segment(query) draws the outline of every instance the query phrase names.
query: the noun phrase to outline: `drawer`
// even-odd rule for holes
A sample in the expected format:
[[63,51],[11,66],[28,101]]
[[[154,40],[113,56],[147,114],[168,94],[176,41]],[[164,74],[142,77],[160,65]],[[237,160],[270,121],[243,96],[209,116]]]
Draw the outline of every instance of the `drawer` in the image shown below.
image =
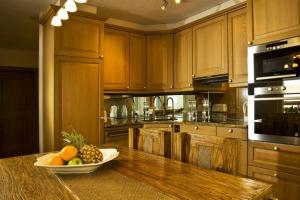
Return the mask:
[[282,172],[251,166],[249,166],[248,169],[248,174],[249,178],[250,178],[272,184],[273,186],[273,196],[279,199],[280,200],[299,200],[300,198],[300,176],[290,174]]
[[172,129],[172,124],[162,124],[156,123],[158,124],[143,124],[143,128],[146,129],[155,129],[161,131],[170,131],[171,133]]
[[181,125],[180,128],[180,132],[196,134],[205,135],[216,136],[216,127],[214,126],[210,126],[194,125]]
[[300,175],[300,146],[288,145],[282,144],[278,144],[262,142],[249,142],[249,150],[248,159],[249,165],[255,166],[259,167],[288,173],[293,174]]
[[236,138],[244,140],[247,140],[248,136],[247,135],[248,132],[247,129],[239,128],[235,128],[221,127],[217,127],[217,136],[224,137]]

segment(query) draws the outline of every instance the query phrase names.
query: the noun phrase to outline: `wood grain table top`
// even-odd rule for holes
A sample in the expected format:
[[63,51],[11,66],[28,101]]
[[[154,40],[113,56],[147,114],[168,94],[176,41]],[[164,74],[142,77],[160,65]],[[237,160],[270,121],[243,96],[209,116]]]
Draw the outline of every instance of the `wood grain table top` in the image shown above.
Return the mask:
[[261,199],[272,191],[272,185],[249,179],[204,169],[188,164],[141,152],[133,149],[115,146],[120,152],[119,157],[99,168],[97,171],[90,174],[70,175],[56,175],[46,169],[32,166],[38,155],[33,155],[3,159],[0,159],[0,199],[10,200],[21,199],[28,199],[32,200],[39,199],[64,199],[68,200],[79,199],[172,199],[193,199],[216,200],[238,199],[242,200],[249,199]]

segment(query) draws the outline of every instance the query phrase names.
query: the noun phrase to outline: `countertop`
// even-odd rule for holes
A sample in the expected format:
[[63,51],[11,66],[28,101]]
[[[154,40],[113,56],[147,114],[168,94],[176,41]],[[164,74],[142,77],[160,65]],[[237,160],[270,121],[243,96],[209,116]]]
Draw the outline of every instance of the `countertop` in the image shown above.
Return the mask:
[[[66,175],[56,175],[47,169],[32,166],[38,155],[33,155],[9,158],[5,159],[0,159],[0,199],[11,200],[19,199],[26,200],[33,200],[45,199],[49,200],[64,199],[70,200],[77,199],[133,199],[189,199],[222,200],[237,199],[241,200],[248,199],[263,199],[264,196],[271,194],[272,186],[262,182],[210,170],[202,169],[193,165],[172,160],[162,157],[142,152],[133,149],[117,146],[120,153],[118,158],[106,164],[93,173],[88,174]],[[113,145],[106,145],[106,147],[116,147]]]
[[105,123],[105,128],[121,127],[128,126],[140,126],[144,124],[188,124],[202,126],[200,125],[224,127],[235,128],[246,128],[248,127],[248,123],[241,120],[233,119],[229,119],[225,121],[219,122],[212,122],[192,121],[186,121],[181,118],[179,118],[175,120],[169,120],[155,121],[139,119],[108,119]]

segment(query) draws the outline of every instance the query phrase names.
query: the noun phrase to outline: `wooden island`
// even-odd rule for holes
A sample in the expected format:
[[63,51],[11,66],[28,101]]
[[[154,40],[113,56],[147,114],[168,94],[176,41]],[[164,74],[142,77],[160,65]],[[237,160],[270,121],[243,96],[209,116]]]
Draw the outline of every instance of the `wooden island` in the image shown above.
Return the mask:
[[11,200],[19,199],[26,200],[35,200],[42,199],[44,200],[61,199],[71,200],[76,199],[85,200],[98,199],[188,199],[223,200],[236,199],[243,200],[247,199],[260,200],[267,199],[272,196],[272,186],[265,183],[210,170],[202,169],[198,167],[166,158],[141,152],[133,149],[121,147],[117,147],[120,153],[118,158],[106,164],[93,173],[88,174],[66,175],[56,175],[46,169],[33,166],[38,155],[33,155],[3,159],[0,160],[0,199]]

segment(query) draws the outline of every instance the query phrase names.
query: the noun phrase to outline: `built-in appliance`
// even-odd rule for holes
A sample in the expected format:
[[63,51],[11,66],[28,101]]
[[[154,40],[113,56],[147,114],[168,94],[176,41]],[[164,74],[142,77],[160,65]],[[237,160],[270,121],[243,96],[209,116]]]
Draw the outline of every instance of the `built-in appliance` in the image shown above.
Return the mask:
[[264,82],[271,80],[293,77],[300,77],[300,37],[296,37],[286,40],[282,40],[277,42],[254,46],[248,48],[248,71],[249,83]]
[[127,126],[122,126],[120,127],[115,127],[105,128],[104,131],[104,143],[111,143],[118,144],[122,146],[127,146],[128,148],[128,131],[129,127]]
[[300,145],[300,60],[300,37],[286,40],[247,48],[248,50],[248,90],[249,94],[248,99],[248,124],[249,140],[255,140],[296,145]]

